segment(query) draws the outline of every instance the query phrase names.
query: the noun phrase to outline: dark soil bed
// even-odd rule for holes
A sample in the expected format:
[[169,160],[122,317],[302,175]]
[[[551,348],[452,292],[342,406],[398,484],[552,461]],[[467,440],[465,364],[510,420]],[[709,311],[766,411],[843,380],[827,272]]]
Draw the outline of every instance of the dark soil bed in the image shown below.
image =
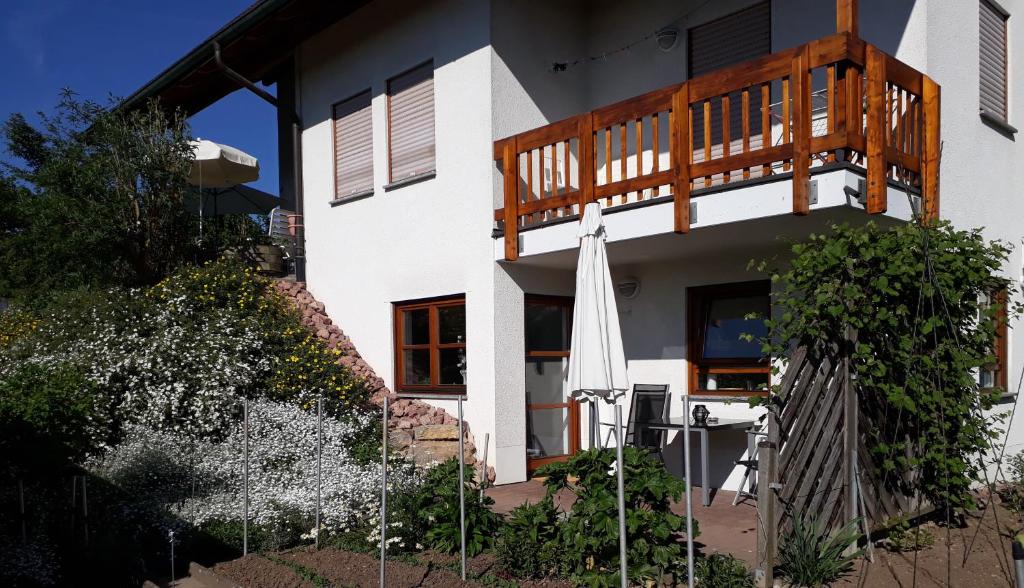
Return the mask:
[[251,554],[242,558],[217,564],[213,569],[216,574],[229,579],[247,588],[313,588],[313,584],[304,580],[288,567],[270,560],[260,555]]
[[[934,545],[916,552],[892,552],[876,546],[874,550],[874,564],[863,560],[858,561],[852,574],[838,584],[842,586],[875,587],[930,587],[963,586],[979,588],[1014,585],[1014,573],[1008,529],[1018,529],[1021,523],[1019,518],[999,504],[998,499],[987,504],[982,510],[967,517],[964,526],[950,528],[931,522],[922,526],[936,539]],[[985,504],[987,496],[983,495],[979,498]]]

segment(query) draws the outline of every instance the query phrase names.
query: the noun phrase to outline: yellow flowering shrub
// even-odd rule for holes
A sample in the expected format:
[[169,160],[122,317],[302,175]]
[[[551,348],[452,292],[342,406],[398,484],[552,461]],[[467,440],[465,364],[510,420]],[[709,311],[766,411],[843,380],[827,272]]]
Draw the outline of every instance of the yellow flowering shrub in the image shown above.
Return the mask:
[[37,330],[39,326],[39,319],[32,314],[26,311],[19,309],[12,309],[4,312],[0,312],[0,348],[9,348],[13,342]]

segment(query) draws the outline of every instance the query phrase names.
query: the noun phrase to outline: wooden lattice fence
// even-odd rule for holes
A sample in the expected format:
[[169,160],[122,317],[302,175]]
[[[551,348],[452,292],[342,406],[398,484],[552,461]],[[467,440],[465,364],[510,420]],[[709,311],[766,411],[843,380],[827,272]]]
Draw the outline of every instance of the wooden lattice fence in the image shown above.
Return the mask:
[[[881,476],[880,460],[868,446],[879,412],[871,399],[859,397],[849,369],[847,347],[837,344],[823,344],[813,348],[801,346],[791,355],[780,385],[774,408],[768,413],[767,440],[759,448],[761,467],[759,478],[759,558],[763,567],[774,559],[778,537],[789,529],[794,515],[813,516],[830,531],[860,517],[868,530],[880,528],[891,519],[922,512],[913,491],[913,473]],[[855,336],[850,336],[847,346],[855,345]]]

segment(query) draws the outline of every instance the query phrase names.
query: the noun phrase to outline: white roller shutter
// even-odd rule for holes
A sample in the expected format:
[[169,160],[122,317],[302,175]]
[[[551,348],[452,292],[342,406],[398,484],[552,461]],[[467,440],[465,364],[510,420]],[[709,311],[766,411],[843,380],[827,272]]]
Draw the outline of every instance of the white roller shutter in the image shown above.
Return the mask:
[[432,61],[388,81],[389,117],[389,145],[390,181],[394,182],[435,170],[434,90]]
[[980,17],[979,30],[980,52],[980,109],[1000,119],[1007,120],[1007,17],[1003,12],[986,0],[980,0]]
[[[771,2],[766,1],[705,24],[690,28],[688,34],[688,76],[692,78],[763,56],[771,53]],[[733,140],[741,135],[742,119],[741,92],[730,94],[730,133]],[[759,114],[761,99],[760,86],[750,89],[750,117],[749,124],[752,133],[760,133],[761,126]],[[717,144],[722,142],[721,104],[717,100],[712,102],[712,143]],[[695,147],[703,148],[703,118],[699,112],[695,114],[693,126]]]
[[335,172],[335,199],[371,191],[373,186],[371,92],[367,91],[337,104],[333,108]]

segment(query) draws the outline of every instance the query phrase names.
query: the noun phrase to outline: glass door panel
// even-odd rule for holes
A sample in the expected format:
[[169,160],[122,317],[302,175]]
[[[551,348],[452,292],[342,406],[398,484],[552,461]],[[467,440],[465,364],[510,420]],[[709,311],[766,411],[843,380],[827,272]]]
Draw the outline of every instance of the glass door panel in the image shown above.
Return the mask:
[[537,459],[564,456],[570,453],[569,434],[570,426],[569,407],[564,408],[536,409],[528,411],[527,424],[527,454],[530,459]]

